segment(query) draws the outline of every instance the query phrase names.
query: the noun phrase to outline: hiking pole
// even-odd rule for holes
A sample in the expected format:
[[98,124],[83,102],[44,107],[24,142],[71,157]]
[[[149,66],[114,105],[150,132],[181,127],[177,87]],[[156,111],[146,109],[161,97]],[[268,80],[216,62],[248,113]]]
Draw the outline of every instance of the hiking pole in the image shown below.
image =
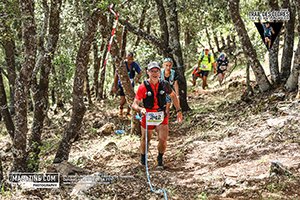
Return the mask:
[[[163,193],[164,197],[165,200],[168,200],[167,194],[166,190],[162,188],[163,189],[156,189],[152,186],[150,178],[150,175],[148,167],[148,127],[147,118],[148,112],[146,112],[146,123],[145,140],[145,164],[147,179],[148,183],[150,187],[151,192],[156,193],[156,194]],[[136,117],[137,119],[141,119],[141,118],[138,114]],[[139,118],[137,117],[138,115],[139,117]]]

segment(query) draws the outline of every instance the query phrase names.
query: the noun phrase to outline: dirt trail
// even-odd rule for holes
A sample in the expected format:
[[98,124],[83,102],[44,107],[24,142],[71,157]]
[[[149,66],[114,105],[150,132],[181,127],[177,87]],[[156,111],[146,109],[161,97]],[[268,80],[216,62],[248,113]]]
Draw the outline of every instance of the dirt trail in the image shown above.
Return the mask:
[[[219,90],[211,90],[204,93],[190,94],[190,104],[194,107],[194,111],[185,116],[186,121],[183,125],[172,124],[168,146],[168,150],[165,155],[166,170],[161,171],[155,169],[155,159],[157,155],[157,142],[155,138],[151,141],[149,160],[151,179],[154,186],[166,188],[170,199],[299,199],[300,192],[298,188],[300,169],[300,141],[299,112],[300,106],[298,102],[272,100],[269,96],[266,100],[260,99],[249,104],[238,100],[242,87],[238,87],[227,91]],[[97,146],[97,151],[91,151],[92,145],[87,152],[90,156],[94,155],[95,159],[91,160],[85,167],[90,166],[93,171],[99,171],[113,175],[133,176],[134,178],[126,180],[121,179],[111,185],[97,185],[86,195],[91,199],[95,198],[106,199],[162,199],[162,195],[152,194],[146,182],[145,170],[139,166],[139,155],[138,150],[139,138],[135,136],[123,135],[120,136],[110,136],[100,140],[96,139],[94,145]],[[288,171],[292,172],[293,176],[270,176],[270,166],[272,161],[280,161]],[[76,161],[78,155],[87,153],[75,151],[73,157]],[[108,143],[110,147],[105,147]]]

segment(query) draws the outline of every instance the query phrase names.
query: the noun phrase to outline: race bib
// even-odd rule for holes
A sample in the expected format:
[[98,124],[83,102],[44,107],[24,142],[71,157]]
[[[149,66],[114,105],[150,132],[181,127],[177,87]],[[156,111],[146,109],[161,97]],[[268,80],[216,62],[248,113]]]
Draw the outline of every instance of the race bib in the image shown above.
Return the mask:
[[222,66],[221,64],[220,69],[224,71],[225,70],[227,69],[227,66],[223,65]]
[[162,111],[160,112],[148,112],[146,115],[146,121],[147,125],[158,125],[162,123],[164,119],[164,112]]

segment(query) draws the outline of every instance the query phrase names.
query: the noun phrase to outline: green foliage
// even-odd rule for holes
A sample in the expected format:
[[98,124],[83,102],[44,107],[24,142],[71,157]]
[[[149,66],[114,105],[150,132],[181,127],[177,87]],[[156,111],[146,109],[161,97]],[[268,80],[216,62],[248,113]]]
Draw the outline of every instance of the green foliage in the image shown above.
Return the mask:
[[65,100],[69,100],[71,98],[71,94],[73,85],[73,77],[75,70],[75,64],[70,57],[64,54],[59,54],[61,55],[56,56],[53,61],[53,67],[55,68],[56,76],[57,77],[52,77],[51,85],[50,87],[56,90],[57,94]]

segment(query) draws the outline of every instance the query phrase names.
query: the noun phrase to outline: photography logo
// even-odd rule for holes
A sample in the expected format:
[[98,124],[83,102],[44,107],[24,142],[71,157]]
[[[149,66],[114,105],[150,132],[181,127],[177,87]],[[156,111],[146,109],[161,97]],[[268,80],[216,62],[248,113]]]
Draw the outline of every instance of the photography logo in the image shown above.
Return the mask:
[[281,29],[283,25],[283,21],[288,21],[290,18],[290,14],[288,9],[279,9],[281,10],[263,11],[255,11],[249,12],[248,16],[250,20],[254,21],[254,23],[258,31],[263,42],[267,48],[267,51],[271,49],[275,40],[280,33]]
[[9,182],[12,184],[18,185],[22,187],[23,188],[59,188],[59,173],[10,173],[9,176]]

